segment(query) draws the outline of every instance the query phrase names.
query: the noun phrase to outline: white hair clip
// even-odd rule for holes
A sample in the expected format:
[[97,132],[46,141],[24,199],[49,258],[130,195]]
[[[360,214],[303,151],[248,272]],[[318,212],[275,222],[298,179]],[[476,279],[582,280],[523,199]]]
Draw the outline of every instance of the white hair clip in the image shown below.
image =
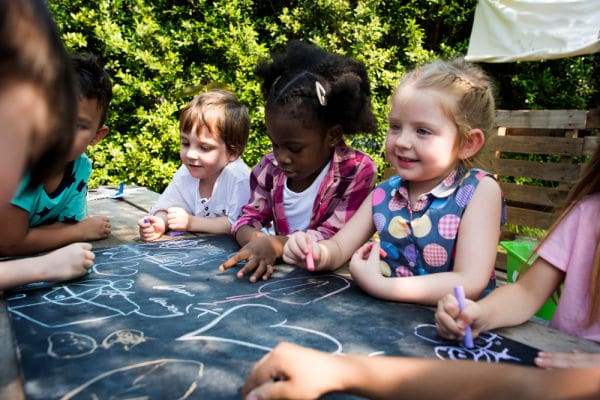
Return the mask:
[[326,93],[325,89],[319,81],[315,81],[316,92],[319,102],[322,106],[326,106],[327,104]]

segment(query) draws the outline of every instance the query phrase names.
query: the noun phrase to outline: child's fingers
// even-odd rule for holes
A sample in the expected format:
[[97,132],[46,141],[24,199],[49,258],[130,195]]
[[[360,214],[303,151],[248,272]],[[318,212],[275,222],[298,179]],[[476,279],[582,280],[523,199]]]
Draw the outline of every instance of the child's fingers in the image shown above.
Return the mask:
[[305,253],[301,244],[300,245],[300,240],[303,240],[299,234],[294,234],[289,238],[284,247],[284,251],[282,257],[283,261],[289,264],[296,265],[300,264],[304,259]]
[[218,267],[219,270],[223,272],[239,263],[239,262],[247,260],[250,254],[249,252],[241,250],[227,260]]
[[460,313],[458,302],[454,295],[448,294],[438,301],[437,309],[435,315],[436,325],[439,335],[445,338],[455,340],[461,338],[465,331],[457,323],[457,319]]
[[270,278],[274,271],[274,269],[273,265],[263,262],[261,262],[258,266],[255,271],[250,278],[250,282],[256,282],[260,279],[264,280],[268,280]]
[[380,243],[377,241],[371,243],[369,251],[368,256],[369,261],[374,261],[379,260],[380,256]]

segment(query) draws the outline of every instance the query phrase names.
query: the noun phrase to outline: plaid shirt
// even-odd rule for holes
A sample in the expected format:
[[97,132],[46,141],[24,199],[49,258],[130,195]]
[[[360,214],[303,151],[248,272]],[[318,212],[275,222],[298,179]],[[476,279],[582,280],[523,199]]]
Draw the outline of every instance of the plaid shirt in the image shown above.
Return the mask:
[[[336,146],[328,172],[321,184],[313,205],[311,220],[306,232],[315,240],[327,239],[334,235],[353,215],[370,192],[373,187],[376,177],[376,167],[372,159],[367,155],[349,147],[341,140]],[[283,200],[283,195],[286,177],[279,167],[272,152],[264,156],[260,162],[253,168],[250,179],[251,198],[249,203],[242,208],[242,215],[232,227],[232,233],[234,237],[241,226],[248,225],[260,230],[273,222],[275,226],[275,232],[279,235],[286,235],[291,234],[284,209]]]

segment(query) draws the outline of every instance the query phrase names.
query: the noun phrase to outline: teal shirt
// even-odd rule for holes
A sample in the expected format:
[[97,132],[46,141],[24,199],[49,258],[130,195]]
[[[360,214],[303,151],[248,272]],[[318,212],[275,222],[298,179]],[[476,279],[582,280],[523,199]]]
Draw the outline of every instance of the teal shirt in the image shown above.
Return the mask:
[[87,183],[91,173],[92,165],[88,157],[84,154],[69,164],[70,170],[66,171],[58,188],[52,193],[47,193],[42,184],[29,191],[25,190],[29,181],[29,176],[23,179],[11,203],[29,213],[29,227],[58,222],[70,223],[83,220],[87,213]]

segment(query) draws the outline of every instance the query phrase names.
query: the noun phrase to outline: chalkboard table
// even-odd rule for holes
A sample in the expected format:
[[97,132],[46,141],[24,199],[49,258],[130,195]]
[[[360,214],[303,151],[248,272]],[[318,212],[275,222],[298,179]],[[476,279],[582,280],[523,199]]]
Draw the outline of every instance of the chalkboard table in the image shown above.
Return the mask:
[[487,333],[477,338],[475,349],[465,349],[461,343],[445,341],[437,336],[432,311],[426,307],[380,301],[365,294],[347,278],[333,274],[312,274],[292,267],[280,268],[271,280],[256,284],[237,279],[233,270],[221,274],[216,267],[239,249],[228,234],[154,243],[125,245],[97,250],[94,271],[83,279],[68,283],[50,285],[32,284],[7,294],[6,299],[19,349],[28,399],[180,398],[225,399],[238,398],[240,389],[253,364],[280,341],[284,340],[342,355],[348,353],[397,355],[451,359],[471,359],[482,362],[509,362],[531,364],[538,350],[493,333]]
[[[156,200],[156,193],[137,189],[126,193],[125,200],[105,199],[90,201],[90,213],[112,215],[113,235],[95,246],[97,257],[93,272],[79,281],[52,285],[31,285],[4,294],[0,309],[0,398],[29,398],[180,398],[227,399],[239,397],[239,391],[253,363],[283,339],[341,355],[350,353],[399,355],[451,359],[473,359],[483,362],[510,362],[530,364],[538,348],[565,352],[575,347],[585,351],[600,351],[600,346],[533,323],[484,334],[477,339],[475,350],[466,349],[459,343],[441,340],[435,333],[432,309],[414,305],[385,302],[370,297],[355,287],[347,276],[336,274],[313,274],[286,266],[279,266],[272,280],[254,284],[235,278],[236,268],[221,274],[216,266],[239,248],[229,236],[188,237],[149,244],[138,242],[135,223]],[[14,355],[15,348],[19,349],[20,359],[17,367]]]

